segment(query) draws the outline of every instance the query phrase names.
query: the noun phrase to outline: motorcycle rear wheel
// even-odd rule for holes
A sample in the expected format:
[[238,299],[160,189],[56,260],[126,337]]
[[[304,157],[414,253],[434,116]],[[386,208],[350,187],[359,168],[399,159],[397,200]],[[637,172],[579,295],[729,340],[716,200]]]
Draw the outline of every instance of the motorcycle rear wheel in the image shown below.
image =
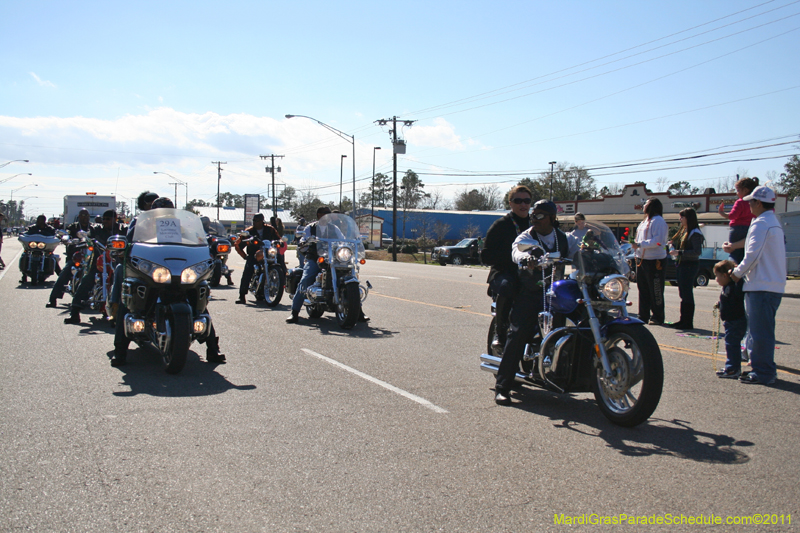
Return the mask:
[[263,295],[267,306],[274,307],[279,304],[284,292],[284,277],[282,272],[277,268],[270,268],[267,273],[266,279],[263,285]]
[[350,329],[355,326],[361,311],[360,291],[357,283],[346,283],[340,293],[339,304],[337,308],[336,314],[339,325],[342,329]]
[[598,362],[596,378],[592,380],[592,387],[597,404],[604,416],[614,423],[624,427],[633,427],[646,421],[655,410],[659,402],[663,386],[663,363],[659,347],[653,335],[642,325],[631,326],[617,325],[609,328],[607,335],[606,348],[611,366],[616,378],[622,385],[605,381],[603,367]]
[[191,333],[191,317],[177,317],[173,315],[166,319],[170,326],[171,336],[167,352],[162,356],[166,372],[172,374],[177,374],[182,370],[186,363],[190,346],[192,342]]

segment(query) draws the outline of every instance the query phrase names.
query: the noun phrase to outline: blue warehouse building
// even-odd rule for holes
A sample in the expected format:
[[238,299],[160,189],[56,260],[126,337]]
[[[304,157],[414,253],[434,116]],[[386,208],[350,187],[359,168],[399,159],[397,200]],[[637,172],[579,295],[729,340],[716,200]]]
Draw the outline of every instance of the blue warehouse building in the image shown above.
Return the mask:
[[[430,236],[437,224],[445,224],[450,227],[445,236],[436,236],[440,240],[457,241],[468,236],[485,236],[490,226],[498,219],[506,214],[509,210],[493,211],[468,211],[407,209],[405,213],[405,233],[403,229],[403,211],[398,208],[397,215],[397,239],[416,239],[424,233]],[[373,241],[376,234],[379,243],[381,231],[392,237],[392,209],[375,207],[374,213],[376,221],[373,230]],[[358,209],[357,216],[362,234],[369,234],[369,218],[372,212],[370,209]],[[382,222],[382,231],[378,226],[378,222]]]

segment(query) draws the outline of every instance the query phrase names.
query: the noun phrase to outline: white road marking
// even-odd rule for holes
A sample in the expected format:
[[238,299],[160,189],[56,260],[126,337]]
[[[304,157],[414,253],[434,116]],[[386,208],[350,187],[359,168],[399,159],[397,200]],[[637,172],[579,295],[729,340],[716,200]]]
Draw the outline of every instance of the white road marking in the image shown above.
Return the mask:
[[11,262],[6,262],[6,267],[2,270],[0,270],[0,280],[3,280],[2,279],[9,270],[9,265],[16,263],[18,259],[22,252],[22,250],[20,250]]
[[379,275],[371,275],[368,277],[373,278],[379,278],[396,280],[402,279],[398,277],[387,276]]
[[448,411],[431,403],[430,401],[403,390],[383,381],[362,372],[337,361],[310,350],[304,348],[301,350],[308,354],[316,357],[324,361],[339,367],[360,377],[383,387],[422,405],[438,413],[448,413]]

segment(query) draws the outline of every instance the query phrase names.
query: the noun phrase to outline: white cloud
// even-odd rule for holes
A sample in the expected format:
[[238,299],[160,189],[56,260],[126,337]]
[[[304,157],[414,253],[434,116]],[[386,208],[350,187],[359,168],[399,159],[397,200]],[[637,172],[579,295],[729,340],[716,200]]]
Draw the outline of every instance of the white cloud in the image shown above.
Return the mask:
[[36,73],[32,72],[28,73],[35,79],[37,83],[41,86],[56,88],[55,84],[51,82],[46,80],[42,80]]
[[444,148],[456,151],[460,151],[465,149],[465,145],[460,136],[456,134],[455,127],[442,117],[434,119],[434,125],[428,126],[415,125],[410,128],[406,129],[403,133],[408,142],[420,147],[429,147]]

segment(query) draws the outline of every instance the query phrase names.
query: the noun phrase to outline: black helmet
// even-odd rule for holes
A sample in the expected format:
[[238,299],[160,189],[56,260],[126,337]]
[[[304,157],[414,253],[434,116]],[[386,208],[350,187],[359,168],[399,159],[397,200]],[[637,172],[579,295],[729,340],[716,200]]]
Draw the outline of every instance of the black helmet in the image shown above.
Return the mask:
[[152,203],[151,209],[164,208],[173,208],[175,207],[171,199],[167,197],[159,197]]

